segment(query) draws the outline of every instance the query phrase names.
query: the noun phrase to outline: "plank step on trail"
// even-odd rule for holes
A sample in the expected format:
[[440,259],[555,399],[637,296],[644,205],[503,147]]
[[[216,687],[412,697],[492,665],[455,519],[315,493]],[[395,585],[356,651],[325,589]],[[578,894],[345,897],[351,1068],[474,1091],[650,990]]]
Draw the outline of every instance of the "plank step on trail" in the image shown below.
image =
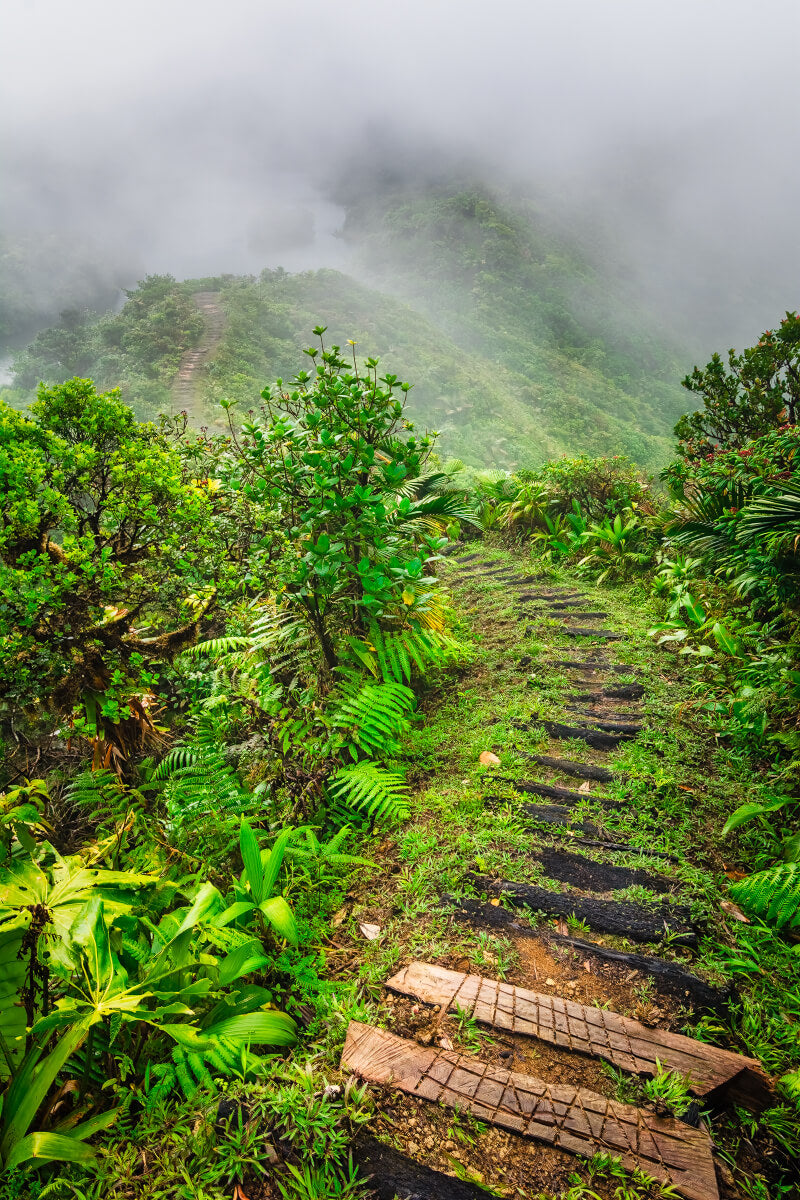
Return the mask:
[[472,1113],[478,1119],[588,1158],[599,1152],[617,1154],[628,1169],[642,1169],[661,1182],[674,1186],[688,1200],[719,1200],[710,1139],[704,1128],[695,1129],[673,1118],[660,1117],[574,1086],[551,1084],[531,1076],[490,1065],[471,1055],[424,1047],[381,1029],[351,1020],[340,1065],[366,1081]]
[[480,1023],[543,1041],[568,1051],[596,1057],[632,1074],[656,1076],[660,1066],[689,1077],[691,1094],[702,1097],[726,1098],[730,1088],[737,1097],[742,1093],[756,1095],[768,1103],[770,1095],[766,1077],[758,1061],[686,1036],[650,1027],[615,1012],[473,974],[446,969],[435,964],[414,961],[386,982],[389,989],[441,1008],[441,1012],[461,1010]]

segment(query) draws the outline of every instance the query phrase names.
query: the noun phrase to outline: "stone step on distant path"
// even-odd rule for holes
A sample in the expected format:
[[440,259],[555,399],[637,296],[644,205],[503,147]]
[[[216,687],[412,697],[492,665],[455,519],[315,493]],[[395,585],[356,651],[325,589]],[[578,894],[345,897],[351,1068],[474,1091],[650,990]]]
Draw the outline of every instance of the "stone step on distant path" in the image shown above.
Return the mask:
[[616,1102],[585,1089],[549,1083],[532,1076],[492,1066],[471,1055],[426,1047],[381,1029],[351,1020],[341,1060],[342,1068],[369,1082],[475,1115],[477,1119],[586,1157],[601,1152],[616,1154],[629,1169],[644,1169],[658,1181],[675,1187],[688,1200],[718,1200],[710,1137],[704,1128],[696,1129],[672,1117],[660,1117],[633,1106]]

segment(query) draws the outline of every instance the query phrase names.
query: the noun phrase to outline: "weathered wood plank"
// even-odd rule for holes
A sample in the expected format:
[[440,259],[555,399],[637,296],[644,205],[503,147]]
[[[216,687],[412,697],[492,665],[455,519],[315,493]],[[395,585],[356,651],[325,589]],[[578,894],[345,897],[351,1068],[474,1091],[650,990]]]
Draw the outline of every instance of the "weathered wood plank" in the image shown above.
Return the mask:
[[598,862],[584,856],[553,848],[543,850],[538,856],[547,877],[587,891],[598,892],[612,892],[636,885],[643,886],[658,894],[670,893],[676,886],[676,881],[641,868],[634,868]]
[[512,780],[515,790],[521,793],[535,795],[571,804],[575,804],[588,799],[612,808],[628,808],[627,802],[589,792],[579,792],[555,785],[542,783],[530,780]]
[[416,960],[387,981],[387,988],[448,1010],[462,1009],[479,1022],[517,1034],[523,1034],[568,1050],[604,1059],[624,1071],[653,1076],[658,1073],[658,1065],[690,1077],[692,1094],[704,1097],[731,1087],[748,1090],[744,1076],[754,1076],[759,1087],[765,1079],[759,1061],[679,1034],[648,1027],[635,1020],[610,1011],[475,975],[451,970]]
[[694,946],[697,942],[697,934],[691,927],[689,910],[684,906],[666,904],[647,906],[621,901],[603,900],[580,894],[555,892],[533,885],[475,875],[473,879],[476,886],[492,893],[507,896],[512,903],[524,904],[532,910],[565,918],[573,916],[586,922],[590,928],[641,942],[657,942],[670,933],[675,944]]
[[403,1091],[408,1094],[472,1112],[478,1119],[587,1157],[601,1151],[617,1154],[628,1169],[643,1169],[659,1181],[673,1185],[688,1200],[719,1200],[708,1134],[671,1118],[662,1118],[583,1089],[548,1083],[531,1076],[494,1067],[472,1056],[423,1047],[388,1032],[357,1022],[350,1023],[340,1065],[364,1080]]
[[567,627],[564,632],[570,637],[577,638],[593,638],[605,641],[611,641],[622,640],[624,635],[611,630],[577,627]]
[[493,1194],[475,1184],[450,1176],[419,1163],[362,1131],[357,1136],[353,1144],[353,1157],[362,1174],[369,1178],[369,1196],[377,1196],[379,1200],[395,1200],[399,1197],[410,1200],[491,1200]]

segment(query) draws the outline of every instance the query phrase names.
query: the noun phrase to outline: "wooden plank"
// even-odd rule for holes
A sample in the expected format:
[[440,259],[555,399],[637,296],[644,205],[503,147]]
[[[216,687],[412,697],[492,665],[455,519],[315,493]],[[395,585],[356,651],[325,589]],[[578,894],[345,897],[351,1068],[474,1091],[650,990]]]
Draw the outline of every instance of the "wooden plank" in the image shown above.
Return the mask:
[[361,1130],[353,1144],[353,1157],[362,1174],[369,1178],[369,1196],[375,1196],[380,1200],[395,1200],[399,1197],[415,1200],[492,1200],[493,1194],[478,1185],[450,1176],[419,1163]]
[[489,1065],[470,1055],[424,1047],[385,1031],[354,1021],[349,1024],[341,1066],[367,1081],[472,1113],[476,1118],[585,1157],[601,1152],[617,1154],[628,1169],[642,1169],[661,1182],[674,1186],[688,1200],[719,1200],[709,1135],[672,1118],[662,1118],[577,1087],[547,1083],[532,1076]]
[[576,804],[589,799],[606,807],[624,809],[630,808],[628,802],[590,792],[579,792],[552,784],[547,784],[531,780],[511,780],[514,789],[519,793],[530,794],[570,804]]
[[545,876],[588,892],[612,892],[636,885],[644,886],[657,894],[671,893],[677,886],[677,881],[641,868],[634,868],[598,862],[585,856],[554,848],[545,848],[536,857],[542,864]]
[[476,887],[493,893],[507,896],[512,903],[524,904],[532,910],[565,918],[573,916],[586,922],[592,929],[641,942],[658,942],[667,934],[671,934],[673,943],[694,946],[697,942],[697,936],[691,925],[690,910],[684,906],[663,903],[646,906],[625,901],[603,900],[580,894],[555,892],[533,885],[476,875],[472,879]]
[[652,1028],[619,1014],[476,975],[449,970],[438,965],[415,961],[392,977],[385,985],[393,990],[453,1012],[458,1006],[478,1021],[515,1033],[531,1036],[564,1049],[598,1057],[625,1071],[653,1076],[659,1072],[657,1064],[690,1077],[692,1094],[705,1097],[733,1086],[738,1090],[749,1090],[744,1076],[753,1076],[760,1087],[765,1078],[758,1061],[679,1034]]

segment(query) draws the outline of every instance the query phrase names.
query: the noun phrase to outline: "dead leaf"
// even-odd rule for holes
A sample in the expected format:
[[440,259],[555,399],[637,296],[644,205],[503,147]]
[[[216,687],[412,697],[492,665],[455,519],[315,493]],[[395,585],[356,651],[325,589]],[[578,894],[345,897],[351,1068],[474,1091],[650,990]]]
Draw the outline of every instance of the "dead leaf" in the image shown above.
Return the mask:
[[493,906],[499,906],[501,902],[499,898],[494,898],[496,899],[490,899],[489,903]]
[[577,790],[582,793],[586,793],[590,792],[590,781],[587,780],[580,784]]
[[370,941],[376,940],[381,935],[381,928],[378,924],[363,923],[358,926],[364,938]]
[[479,757],[479,761],[483,766],[500,765],[500,757],[489,751],[483,751]]
[[554,926],[557,932],[558,933],[563,936],[568,936],[569,932],[569,928],[567,922],[562,918],[560,918],[554,922]]
[[439,1045],[444,1049],[450,1051],[454,1050],[454,1045],[450,1038],[446,1036],[442,1036],[439,1041]]
[[731,901],[723,898],[720,903],[722,909],[730,915],[735,920],[741,923],[751,924],[750,919],[744,914],[742,910]]
[[331,919],[331,925],[335,928],[341,925],[346,918],[348,913],[348,908],[345,906],[336,912]]
[[584,971],[591,972],[591,966],[589,960],[585,960],[583,964]]
[[245,1193],[241,1186],[238,1183],[235,1187],[234,1197],[233,1200],[249,1200],[249,1197]]

